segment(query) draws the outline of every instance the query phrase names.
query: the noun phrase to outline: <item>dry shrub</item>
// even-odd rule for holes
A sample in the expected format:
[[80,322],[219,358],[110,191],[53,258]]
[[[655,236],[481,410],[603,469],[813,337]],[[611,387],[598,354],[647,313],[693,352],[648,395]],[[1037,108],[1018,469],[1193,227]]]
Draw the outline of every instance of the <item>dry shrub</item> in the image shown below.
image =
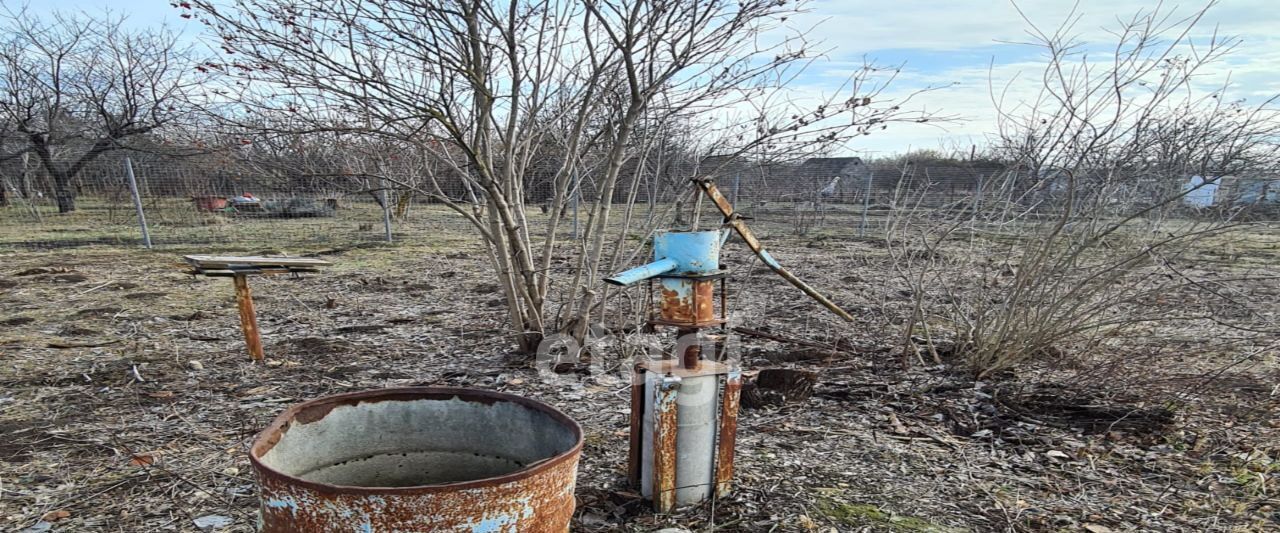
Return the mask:
[[[1072,38],[1070,23],[1050,34],[1031,27],[1032,42],[1050,57],[1036,101],[1002,106],[999,135],[987,157],[1003,163],[1006,172],[983,182],[970,198],[939,208],[925,209],[930,184],[900,185],[887,238],[896,273],[915,295],[903,337],[904,361],[931,355],[938,363],[937,337],[949,337],[977,379],[992,377],[1035,358],[1083,361],[1119,339],[1130,340],[1168,322],[1219,324],[1264,336],[1277,330],[1262,313],[1249,313],[1230,325],[1216,315],[1217,305],[1232,304],[1255,308],[1268,302],[1248,301],[1241,286],[1260,282],[1256,274],[1198,269],[1197,262],[1208,250],[1247,236],[1248,225],[1235,219],[1239,206],[1222,205],[1215,216],[1187,216],[1187,195],[1225,183],[1222,176],[1251,176],[1275,168],[1277,117],[1271,100],[1252,106],[1227,99],[1223,90],[1203,92],[1198,75],[1233,49],[1233,39],[1217,39],[1188,53],[1187,34],[1205,12],[1174,20],[1157,10],[1136,15],[1115,32],[1114,56],[1099,62],[1083,54],[1096,50]],[[1194,304],[1170,305],[1166,300],[1196,295]],[[1188,186],[1193,176],[1204,176],[1202,185]]]

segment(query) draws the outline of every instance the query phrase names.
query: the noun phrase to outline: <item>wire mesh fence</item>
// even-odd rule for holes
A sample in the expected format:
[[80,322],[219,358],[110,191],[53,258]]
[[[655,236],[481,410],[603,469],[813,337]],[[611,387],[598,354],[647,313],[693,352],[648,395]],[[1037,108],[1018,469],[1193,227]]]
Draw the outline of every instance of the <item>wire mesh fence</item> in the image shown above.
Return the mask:
[[[50,172],[31,162],[16,161],[0,169],[1,186],[6,190],[0,209],[0,248],[59,248],[99,244],[118,245],[145,245],[144,233],[155,246],[186,245],[245,248],[311,244],[372,242],[386,239],[383,202],[378,196],[335,187],[256,178],[215,166],[203,166],[169,158],[101,157],[79,169],[69,183],[60,186]],[[61,205],[69,202],[74,209],[69,211]]]
[[[472,222],[430,196],[405,184],[412,181],[348,176],[321,176],[282,166],[255,167],[213,158],[181,158],[138,154],[106,154],[79,168],[63,182],[32,158],[16,158],[0,163],[0,249],[50,249],[90,245],[157,246],[194,246],[212,249],[265,250],[354,245],[400,240],[424,243],[445,233],[466,233]],[[999,165],[976,163],[896,166],[865,164],[857,158],[815,158],[798,164],[773,165],[701,160],[695,165],[667,165],[660,169],[637,163],[624,168],[610,201],[630,210],[630,216],[671,228],[689,224],[693,210],[690,176],[714,178],[724,194],[762,235],[816,235],[825,238],[881,238],[895,219],[969,213],[972,217],[986,216],[996,204],[1016,205],[1017,212],[1055,213],[1063,204],[1060,178],[1049,174],[1021,180]],[[1221,180],[1208,187],[1194,179],[1172,177],[1155,182],[1128,180],[1121,185],[1103,184],[1090,191],[1095,200],[1130,207],[1147,196],[1160,197],[1198,183],[1202,188],[1178,204],[1194,210],[1251,203],[1274,204],[1280,191],[1280,180]],[[557,231],[567,239],[581,238],[590,206],[599,199],[595,174],[575,176],[563,206],[552,206],[551,171],[533,171],[524,181],[529,232],[544,232],[558,216]],[[430,181],[465,205],[467,185],[434,175]],[[701,217],[716,215],[705,205]],[[65,170],[75,163],[69,161],[54,170]]]

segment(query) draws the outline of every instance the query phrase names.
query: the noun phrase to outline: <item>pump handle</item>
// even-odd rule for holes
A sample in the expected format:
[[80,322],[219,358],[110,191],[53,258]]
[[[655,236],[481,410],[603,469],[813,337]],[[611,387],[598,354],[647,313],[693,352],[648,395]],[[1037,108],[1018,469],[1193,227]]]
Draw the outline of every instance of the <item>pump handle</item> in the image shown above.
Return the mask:
[[745,223],[742,217],[735,212],[734,208],[718,189],[712,179],[695,177],[691,180],[713,201],[724,217],[724,223],[734,229],[749,247],[769,268],[832,312],[849,322],[853,322],[854,318],[846,311],[780,265],[764,248]]

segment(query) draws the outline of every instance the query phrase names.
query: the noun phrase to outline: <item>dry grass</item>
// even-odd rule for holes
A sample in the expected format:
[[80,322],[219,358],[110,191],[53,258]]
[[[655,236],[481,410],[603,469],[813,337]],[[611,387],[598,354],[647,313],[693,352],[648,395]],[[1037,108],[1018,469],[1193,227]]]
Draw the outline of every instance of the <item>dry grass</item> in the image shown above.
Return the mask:
[[[481,248],[467,233],[438,231],[391,247],[328,249],[335,268],[316,276],[254,280],[269,365],[251,366],[239,335],[229,282],[189,278],[176,265],[183,248],[151,252],[114,246],[0,254],[0,321],[31,319],[0,328],[0,430],[0,518],[19,531],[48,515],[60,531],[195,531],[193,519],[215,514],[235,519],[228,531],[252,531],[257,500],[244,450],[252,435],[287,404],[330,393],[387,386],[442,384],[505,390],[549,401],[583,423],[589,437],[580,476],[575,531],[647,531],[671,525],[746,531],[871,530],[1068,530],[1092,524],[1112,528],[1175,531],[1264,530],[1278,525],[1276,510],[1280,363],[1271,352],[1210,382],[1199,375],[1246,351],[1210,325],[1152,331],[1150,335],[1116,340],[1108,349],[1135,356],[1156,389],[1180,394],[1175,424],[1146,430],[1093,432],[1034,421],[1038,415],[1005,408],[1018,383],[1044,383],[1044,375],[1019,376],[1000,383],[975,384],[950,365],[901,371],[890,354],[912,301],[891,274],[886,250],[875,243],[822,236],[785,240],[782,226],[765,236],[778,259],[857,315],[854,326],[841,324],[759,266],[741,245],[729,245],[725,260],[732,274],[736,323],[850,348],[837,354],[804,355],[781,343],[739,339],[749,368],[787,366],[819,372],[813,399],[772,410],[744,412],[741,422],[736,492],[718,505],[659,518],[642,512],[623,487],[626,443],[626,382],[613,369],[622,364],[613,352],[601,349],[593,362],[598,373],[544,382],[511,348]],[[1242,253],[1276,253],[1271,227]],[[1183,308],[1196,302],[1191,294],[1152,304]],[[379,331],[342,333],[340,327],[385,324]],[[1178,353],[1178,358],[1137,359],[1155,349]],[[275,249],[297,254],[309,249],[293,245]]]

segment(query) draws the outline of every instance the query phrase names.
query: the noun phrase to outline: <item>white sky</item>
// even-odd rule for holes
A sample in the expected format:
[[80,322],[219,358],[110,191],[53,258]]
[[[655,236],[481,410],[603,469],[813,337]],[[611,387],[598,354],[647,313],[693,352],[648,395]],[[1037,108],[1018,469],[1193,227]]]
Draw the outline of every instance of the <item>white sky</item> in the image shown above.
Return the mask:
[[[985,134],[993,132],[995,111],[988,85],[1002,86],[1014,80],[1010,96],[1015,100],[1030,93],[1041,66],[1037,50],[1008,42],[1026,40],[1026,25],[1011,2],[994,0],[817,0],[808,5],[808,13],[790,18],[788,23],[830,52],[799,79],[793,90],[797,100],[817,99],[836,90],[855,66],[861,64],[864,57],[888,64],[906,63],[891,93],[900,95],[928,86],[954,86],[919,97],[914,104],[935,112],[963,117],[964,121],[947,125],[945,130],[922,125],[901,125],[854,142],[846,151],[870,155],[883,155],[913,148],[965,147],[983,142]],[[1212,8],[1195,33],[1202,38],[1215,31],[1241,38],[1243,43],[1227,62],[1217,66],[1202,82],[1219,83],[1231,77],[1231,97],[1259,101],[1280,92],[1280,14],[1278,0],[1224,0]],[[131,24],[145,25],[167,23],[194,37],[201,27],[180,18],[167,0],[33,0],[29,5],[38,13],[61,9],[99,12],[105,8],[130,15]],[[1105,30],[1118,26],[1117,18],[1130,18],[1139,10],[1155,8],[1158,2],[1135,0],[1082,0],[1075,6],[1080,19],[1075,29],[1088,43],[1101,45],[1113,39]],[[1074,4],[1067,0],[1022,0],[1017,5],[1042,29],[1054,28],[1066,19]],[[1180,17],[1189,15],[1205,2],[1164,3],[1162,8]]]
[[[928,109],[964,117],[964,123],[947,125],[946,130],[921,126],[901,126],[857,141],[847,148],[851,151],[882,155],[912,148],[966,147],[983,142],[985,134],[995,130],[995,110],[989,88],[1013,82],[1010,98],[1029,95],[1043,65],[1037,49],[1008,42],[1027,42],[1027,25],[1011,2],[994,0],[898,0],[853,1],[827,0],[810,4],[810,12],[792,21],[799,30],[818,24],[807,36],[822,41],[831,52],[806,76],[800,94],[822,94],[833,89],[864,56],[887,63],[907,63],[894,92],[900,94],[931,85],[953,87],[927,94],[914,102]],[[1280,92],[1280,4],[1272,0],[1225,0],[1211,9],[1192,35],[1202,39],[1214,32],[1239,37],[1243,42],[1227,61],[1212,68],[1200,83],[1210,86],[1232,80],[1229,96],[1259,102]],[[1126,0],[1083,0],[1075,7],[1080,18],[1074,29],[1087,43],[1100,45],[1115,41],[1106,31],[1118,27],[1117,18],[1131,19],[1139,10],[1156,8],[1158,2]],[[1051,30],[1066,20],[1074,4],[1068,0],[1025,0],[1017,4],[1042,30]],[[1202,2],[1168,2],[1161,8],[1182,19],[1206,4]]]

